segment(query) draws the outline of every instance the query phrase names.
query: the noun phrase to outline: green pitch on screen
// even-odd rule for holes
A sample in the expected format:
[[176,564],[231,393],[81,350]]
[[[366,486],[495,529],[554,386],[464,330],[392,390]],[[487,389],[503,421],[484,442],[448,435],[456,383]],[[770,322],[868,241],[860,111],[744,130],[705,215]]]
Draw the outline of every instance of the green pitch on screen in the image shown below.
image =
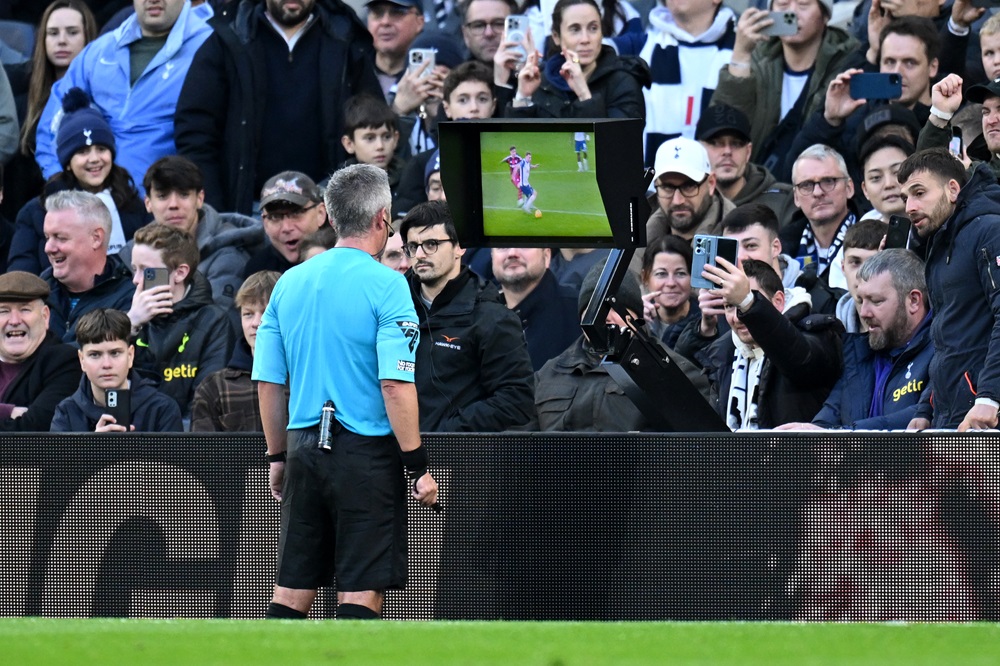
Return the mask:
[[[484,218],[484,231],[491,236],[582,236],[611,237],[611,232],[596,179],[596,150],[593,132],[588,134],[588,169],[584,173],[578,170],[573,132],[492,132],[484,134],[481,140]],[[531,171],[529,182],[538,194],[533,206],[543,213],[539,219],[517,206],[518,191],[512,183],[509,168],[503,161],[513,144],[522,158],[529,151],[536,167]]]

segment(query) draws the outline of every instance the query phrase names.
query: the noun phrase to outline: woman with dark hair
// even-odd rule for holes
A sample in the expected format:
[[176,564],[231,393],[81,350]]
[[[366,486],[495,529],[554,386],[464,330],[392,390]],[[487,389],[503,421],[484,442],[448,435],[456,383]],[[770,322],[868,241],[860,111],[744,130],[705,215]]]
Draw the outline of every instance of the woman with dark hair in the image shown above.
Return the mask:
[[611,47],[602,45],[604,33],[600,8],[594,0],[558,0],[552,14],[552,41],[555,52],[543,62],[528,32],[524,45],[529,57],[517,77],[517,93],[504,114],[510,117],[590,118],[645,118],[645,104],[642,89],[650,85],[651,76],[647,65],[637,58],[617,56]]
[[[642,33],[644,29],[641,15],[631,3],[626,0],[600,0],[599,4],[602,18],[602,33],[608,37],[615,37],[627,32]],[[555,0],[529,0],[523,4],[522,12],[528,19],[533,38],[540,45],[544,44],[545,39],[552,31],[552,10],[556,4]]]
[[46,7],[37,28],[37,36],[30,60],[7,68],[21,125],[19,151],[8,165],[4,185],[4,212],[12,217],[30,199],[38,195],[44,183],[40,170],[34,158],[36,130],[42,112],[49,98],[52,85],[64,75],[73,59],[97,36],[98,28],[93,14],[84,0],[55,0]]
[[56,135],[56,152],[64,170],[52,177],[45,185],[41,195],[28,201],[18,213],[8,263],[8,270],[21,270],[39,274],[50,265],[44,250],[45,240],[43,228],[45,215],[44,202],[48,196],[60,190],[75,189],[91,192],[101,198],[111,214],[112,228],[108,243],[107,254],[117,254],[132,237],[135,231],[150,219],[131,177],[125,169],[114,163],[116,144],[112,130],[99,111],[91,107],[89,95],[79,88],[72,88],[63,98],[63,116]]
[[701,313],[691,286],[692,252],[690,243],[675,235],[667,235],[658,239],[646,248],[643,257],[641,274],[643,290],[644,319],[649,323],[650,331],[672,350],[682,330],[691,322],[700,319]]

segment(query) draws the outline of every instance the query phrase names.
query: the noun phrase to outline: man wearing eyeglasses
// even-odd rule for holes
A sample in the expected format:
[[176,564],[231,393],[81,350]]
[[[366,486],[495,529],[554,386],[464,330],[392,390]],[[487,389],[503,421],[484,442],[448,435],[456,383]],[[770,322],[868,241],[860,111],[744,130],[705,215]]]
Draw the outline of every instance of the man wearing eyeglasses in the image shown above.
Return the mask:
[[847,229],[858,220],[857,212],[851,200],[854,194],[854,185],[848,174],[846,163],[840,154],[828,146],[816,144],[803,151],[794,162],[792,170],[793,198],[799,210],[781,232],[782,251],[798,260],[806,273],[810,273],[833,289],[839,290],[838,298],[846,292],[847,284],[842,267],[843,242]]
[[413,207],[400,224],[400,233],[412,266],[408,280],[420,327],[420,341],[417,349],[415,378],[420,408],[420,431],[425,432],[499,432],[527,423],[534,414],[534,383],[532,366],[519,317],[507,307],[497,289],[460,264],[465,251],[458,243],[457,234],[448,207],[444,202],[426,202]]
[[494,64],[494,57],[502,41],[506,17],[516,12],[516,4],[511,0],[466,0],[459,5],[462,16],[462,36],[472,59],[476,60],[492,68]]
[[654,165],[657,206],[647,222],[647,244],[651,243],[666,234],[674,234],[690,241],[697,234],[721,235],[722,220],[735,206],[718,191],[706,149],[699,142],[685,138],[676,138],[662,144],[657,150]]
[[287,171],[271,177],[261,191],[261,217],[266,235],[270,243],[251,257],[245,267],[244,278],[262,270],[274,270],[282,273],[300,261],[299,244],[302,238],[314,232],[327,223],[327,213],[320,188],[307,176],[301,172]]

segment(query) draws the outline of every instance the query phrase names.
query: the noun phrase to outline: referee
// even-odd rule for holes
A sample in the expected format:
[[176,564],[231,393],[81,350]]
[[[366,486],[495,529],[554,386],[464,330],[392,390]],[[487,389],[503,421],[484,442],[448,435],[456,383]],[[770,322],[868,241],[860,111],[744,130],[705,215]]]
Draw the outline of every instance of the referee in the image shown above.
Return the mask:
[[[320,586],[330,585],[335,575],[338,595],[337,618],[379,618],[386,589],[404,587],[407,576],[406,493],[428,507],[436,503],[438,487],[428,470],[428,458],[420,439],[414,365],[419,332],[413,304],[403,275],[376,261],[390,235],[391,194],[385,170],[361,163],[334,173],[324,196],[339,237],[336,247],[287,271],[277,282],[257,333],[252,378],[258,381],[262,421],[267,443],[271,493],[282,505],[276,583],[267,618],[306,618]],[[322,406],[330,399],[336,410],[329,449],[319,448]],[[285,406],[286,381],[290,392],[287,413]]]

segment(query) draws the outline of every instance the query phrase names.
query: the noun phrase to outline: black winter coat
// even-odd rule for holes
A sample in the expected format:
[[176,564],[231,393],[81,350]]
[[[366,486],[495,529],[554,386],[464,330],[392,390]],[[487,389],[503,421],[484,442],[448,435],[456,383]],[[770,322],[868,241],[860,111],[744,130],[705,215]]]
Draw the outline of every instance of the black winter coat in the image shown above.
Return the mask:
[[[202,169],[207,202],[220,211],[252,214],[252,204],[259,196],[254,183],[274,174],[255,174],[263,126],[269,119],[263,116],[267,84],[263,49],[256,46],[257,32],[262,26],[263,3],[243,0],[232,19],[218,16],[211,21],[214,31],[196,53],[178,100],[175,117],[175,141],[178,153],[194,161]],[[323,112],[315,121],[321,125],[325,161],[331,173],[348,155],[341,144],[344,101],[361,91],[381,96],[381,88],[375,75],[372,37],[352,9],[338,0],[317,0],[315,7],[318,23],[309,30],[322,30],[321,59],[315,68]]]
[[882,416],[868,417],[875,390],[876,354],[869,345],[867,333],[847,334],[844,341],[844,373],[831,392],[824,405],[812,422],[825,428],[848,428],[874,430],[890,430],[905,429],[914,416],[922,395],[929,385],[929,366],[934,353],[934,347],[930,335],[930,320],[928,319],[918,328],[910,342],[892,358],[892,367],[886,382],[882,402]]
[[[183,432],[183,424],[178,406],[173,400],[156,390],[153,383],[139,377],[134,371],[130,373],[131,409],[130,421],[136,432]],[[51,432],[93,432],[106,409],[95,403],[90,380],[84,375],[77,391],[60,403],[56,409],[51,428]]]
[[[738,315],[765,353],[759,381],[758,424],[761,429],[769,429],[785,423],[811,421],[823,404],[842,372],[842,324],[832,315],[808,315],[808,306],[794,306],[786,316],[779,312],[758,292],[754,291],[754,302],[746,312]],[[703,352],[701,360],[709,375],[716,397],[716,409],[724,420],[728,414],[728,399],[733,372],[732,368],[736,351],[732,335],[724,335]]]
[[588,80],[588,86],[591,92],[591,99],[584,101],[578,99],[558,72],[565,60],[560,54],[545,61],[541,85],[532,96],[532,106],[522,107],[507,106],[505,116],[512,117],[564,118],[645,118],[645,101],[643,89],[650,86],[652,78],[649,68],[641,59],[629,56],[618,56],[610,46],[603,46],[595,69]]
[[[1000,401],[1000,213],[1000,188],[988,165],[980,163],[975,167],[969,180],[959,193],[953,215],[930,237],[925,268],[933,318],[932,330],[935,352],[930,368],[933,409],[933,427],[938,428],[957,428],[978,397]],[[929,404],[922,403],[918,410],[918,417],[930,418]]]
[[58,403],[75,391],[81,375],[80,365],[75,348],[62,342],[50,330],[39,347],[32,356],[23,362],[23,369],[0,399],[4,403],[28,407],[28,411],[19,418],[8,418],[0,421],[0,432],[48,432]]
[[528,423],[534,411],[533,372],[519,318],[507,308],[495,287],[483,281],[466,268],[439,293],[428,310],[420,296],[420,283],[411,272],[408,279],[420,326],[420,342],[417,350],[415,382],[419,397],[420,427],[422,432],[499,432]]
[[[43,226],[46,213],[40,198],[36,197],[28,201],[18,212],[8,258],[8,270],[19,270],[39,275],[51,265],[44,249],[45,241]],[[128,207],[118,211],[126,241],[132,240],[136,230],[151,221],[151,217],[138,198]]]

